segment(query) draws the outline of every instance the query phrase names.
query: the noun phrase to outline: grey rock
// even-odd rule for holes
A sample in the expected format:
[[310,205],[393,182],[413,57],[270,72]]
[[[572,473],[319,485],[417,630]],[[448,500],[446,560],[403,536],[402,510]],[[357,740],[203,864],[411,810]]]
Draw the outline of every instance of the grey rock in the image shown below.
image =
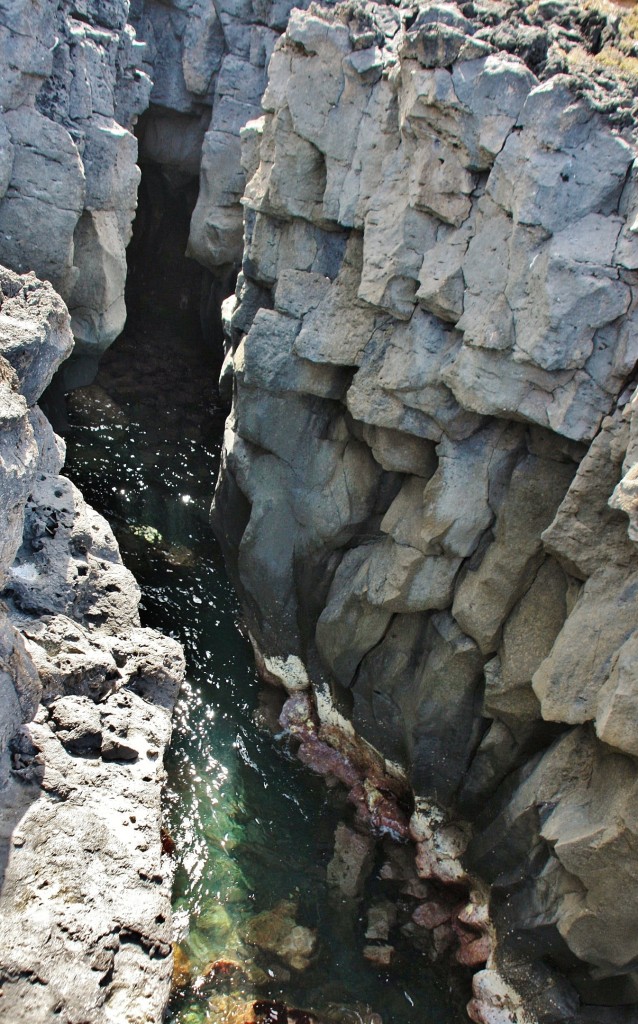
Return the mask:
[[361,430],[362,436],[371,449],[375,460],[385,469],[392,472],[405,473],[429,479],[436,470],[437,462],[435,446],[433,442],[386,428],[363,424]]
[[564,573],[552,559],[547,559],[541,566],[530,587],[511,613],[504,626],[500,651],[500,671],[488,675],[486,666],[485,714],[513,723],[540,718],[540,706],[531,686],[531,679],[544,658],[548,656],[567,616],[568,584]]
[[214,74],[218,71],[221,65],[225,48],[223,28],[214,5],[204,0],[199,0],[190,10],[183,40],[182,67],[185,83],[188,90],[197,96],[206,96],[210,94]]
[[[424,256],[419,275],[419,288],[416,294],[420,306],[442,319],[454,323],[458,322],[464,309],[464,300],[466,280],[464,276],[464,261],[469,243],[474,231],[474,225],[469,221],[456,232],[445,234]],[[469,266],[466,273],[469,278]]]
[[484,170],[490,167],[515,124],[529,92],[537,82],[532,73],[519,62],[500,55],[490,55],[481,59],[457,63],[451,72],[439,67],[432,70],[416,70],[406,62],[404,92],[404,116],[421,131],[427,127],[457,146],[466,167],[471,170]]
[[321,657],[336,679],[343,685],[350,685],[363,656],[381,640],[392,618],[392,611],[380,605],[374,606],[367,599],[367,582],[369,553],[366,547],[361,546],[344,555],[336,574],[324,608],[318,621],[316,629],[316,644]]
[[[444,553],[450,557],[467,557],[475,551],[483,532],[490,527],[496,510],[497,498],[509,478],[522,439],[518,429],[492,424],[465,441],[453,443],[445,439],[437,448],[439,464],[435,473],[425,485],[420,478],[408,478],[382,521],[382,529],[401,544],[410,544],[427,555]],[[461,506],[467,511],[462,518],[457,514]]]
[[367,345],[378,331],[382,331],[387,319],[356,298],[360,282],[363,257],[362,241],[359,234],[353,232],[348,240],[343,262],[335,280],[314,309],[308,311],[295,342],[295,351],[298,355],[316,362],[353,366],[360,365]]
[[24,508],[32,483],[38,456],[38,450],[29,421],[26,402],[18,392],[18,383],[14,371],[3,358],[0,362],[0,449],[3,455],[4,472],[0,488],[0,499],[5,527],[0,542],[0,571],[3,583],[20,544],[24,519]]
[[[595,435],[602,419],[610,410],[610,392],[598,384],[586,370],[552,372],[514,361],[496,351],[461,346],[442,371],[442,379],[462,407],[484,416],[515,417],[553,430],[570,439],[577,441],[591,440]],[[601,338],[602,347],[609,352],[609,344]]]
[[496,650],[502,625],[519,598],[526,592],[540,567],[543,555],[541,533],[558,506],[572,478],[574,468],[568,464],[551,463],[528,455],[514,470],[494,528],[494,541],[488,548],[478,568],[474,571],[470,570],[457,588],[452,609],[455,618],[466,633],[474,638],[485,655]]
[[11,761],[10,747],[23,723],[31,720],[35,714],[42,692],[42,686],[36,670],[30,660],[20,633],[12,625],[3,606],[0,616],[0,692],[2,696],[2,714],[0,718],[0,786],[4,789],[10,777]]
[[34,405],[51,380],[55,370],[71,351],[73,344],[68,314],[63,302],[50,286],[39,281],[31,274],[22,277],[0,267],[0,289],[2,297],[0,309],[0,352],[18,375],[20,390],[30,406]]
[[347,386],[347,379],[342,371],[335,367],[320,365],[295,357],[293,347],[299,328],[299,321],[275,311],[262,309],[256,315],[249,332],[234,357],[235,374],[241,374],[243,381],[247,387],[259,387],[276,392],[295,391],[322,396],[328,398],[340,398]]
[[54,433],[53,429],[44,414],[38,406],[34,406],[29,412],[29,419],[38,449],[38,460],[34,470],[36,474],[50,474],[55,476],[59,475],[66,457],[66,445],[63,439]]
[[[63,297],[68,296],[77,272],[73,268],[73,233],[83,207],[84,193],[84,178],[79,154],[66,129],[45,117],[34,109],[23,108],[5,114],[5,122],[11,137],[14,153],[11,182],[0,206],[0,235],[3,261],[17,272],[34,271],[38,276],[50,281]],[[42,223],[47,223],[47,231],[42,230]]]
[[622,463],[628,442],[627,424],[619,413],[604,420],[600,432],[594,440],[580,465],[572,483],[557,511],[554,519],[542,535],[545,549],[555,556],[570,574],[584,581],[597,570],[608,564],[630,565],[633,560],[632,547],[626,535],[626,522],[620,512],[610,508],[608,502],[620,476]]
[[600,690],[608,680],[615,655],[634,632],[633,605],[636,567],[624,568],[612,563],[597,570],[587,581],[550,654],[541,664],[532,680],[534,690],[541,702],[542,713],[545,720],[578,723],[595,720]]
[[488,188],[492,197],[522,224],[538,225],[554,233],[590,213],[612,214],[616,209],[632,157],[631,147],[594,114],[586,100],[576,100],[572,91],[573,84],[567,77],[557,76],[529,93],[519,119],[521,130],[510,136],[495,164]]
[[[579,1016],[575,991],[533,958],[582,957],[573,979],[583,1000],[603,1004],[620,974],[617,998],[633,999],[633,924],[621,904],[635,842],[632,823],[623,818],[634,794],[635,656],[638,418],[630,398],[638,352],[633,281],[637,198],[633,141],[620,125],[631,103],[621,83],[555,74],[559,59],[585,43],[583,15],[574,4],[540,5],[538,11],[476,1],[473,5],[426,3],[404,24],[398,9],[376,5],[294,11],[271,57],[262,111],[248,125],[217,97],[203,175],[208,178],[192,230],[204,262],[211,267],[240,253],[236,132],[241,131],[246,180],[242,280],[226,316],[234,395],[215,514],[220,525],[225,494],[234,519],[220,526],[251,629],[266,656],[297,654],[322,701],[332,685],[349,687],[355,729],[404,768],[417,794],[474,820],[470,866],[495,883],[492,906],[498,964],[547,1022]],[[226,100],[253,105],[255,76],[234,74],[242,61],[262,59],[273,40],[249,38],[221,7],[220,17],[235,57],[225,72]],[[491,970],[477,975],[472,1013],[494,1014],[521,1001]],[[449,880],[466,877],[457,853],[444,861]]]
[[[32,1020],[48,1021],[56,1006],[98,1024],[115,1011],[119,1016],[144,1015],[159,1022],[163,1013],[171,978],[170,889],[171,866],[159,848],[160,792],[164,775],[160,757],[170,735],[170,705],[175,693],[175,681],[166,708],[130,694],[128,728],[145,741],[137,761],[105,764],[94,756],[79,756],[68,749],[69,745],[93,745],[98,735],[84,715],[91,708],[90,718],[101,717],[100,706],[80,697],[60,698],[54,709],[66,702],[64,722],[73,728],[55,733],[42,713],[28,729],[33,750],[32,777],[41,780],[41,789],[13,781],[2,808],[3,835],[11,835],[11,818],[22,799],[19,826],[3,845],[12,844],[12,855],[7,865],[1,897],[0,958],[5,973],[3,1013],[18,1021],[27,1007]],[[49,984],[44,988],[27,980],[45,973]],[[24,898],[34,878],[39,882],[29,901]],[[68,985],[69,968],[73,973],[73,987]],[[71,710],[84,713],[74,718]],[[59,741],[64,733],[66,746]]]
[[282,271],[278,280],[274,298],[275,309],[292,317],[300,319],[321,305],[322,300],[330,287],[330,280],[323,275],[290,269]]
[[139,589],[131,574],[123,565],[112,531],[104,519],[87,506],[77,488],[65,478],[42,475],[32,486],[24,521],[24,539],[5,585],[18,608],[38,614],[63,614],[101,626],[112,632],[138,624]]
[[328,884],[339,889],[343,897],[350,899],[361,895],[365,881],[372,868],[375,844],[374,838],[355,831],[341,822],[337,827],[335,838],[335,848],[333,857],[328,866],[327,872]]
[[464,635],[448,613],[436,613],[431,617],[426,634],[425,656],[416,676],[414,694],[410,700],[415,718],[410,737],[412,770],[410,775],[416,795],[432,794],[443,807],[451,803],[467,769],[474,747],[478,742],[476,714],[483,660],[474,642]]
[[433,316],[417,309],[408,324],[399,324],[390,329],[389,325],[373,333],[363,355],[360,367],[347,394],[347,405],[354,418],[373,425],[399,430],[421,437],[437,440],[445,433],[455,439],[466,437],[475,432],[481,423],[481,419],[462,408],[441,378],[443,370],[458,345],[457,338]]
[[6,5],[0,30],[0,44],[5,71],[0,92],[0,104],[4,110],[11,110],[23,105],[31,105],[45,78],[52,72],[52,52],[55,40],[55,11],[51,8],[34,4],[29,0],[22,0]]

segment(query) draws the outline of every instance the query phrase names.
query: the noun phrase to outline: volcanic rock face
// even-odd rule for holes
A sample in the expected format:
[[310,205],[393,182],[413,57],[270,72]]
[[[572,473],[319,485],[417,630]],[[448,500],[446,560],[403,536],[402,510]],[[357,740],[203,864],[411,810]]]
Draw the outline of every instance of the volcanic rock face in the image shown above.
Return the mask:
[[188,254],[211,270],[240,261],[242,249],[242,214],[240,204],[246,180],[241,163],[240,131],[250,120],[260,115],[268,62],[293,6],[304,9],[310,0],[219,0],[195,0],[186,4],[178,0],[132,0],[129,18],[139,41],[144,43],[141,66],[153,80],[149,109],[140,130],[140,159],[158,165],[168,186],[178,189],[199,178],[197,203],[191,223]]
[[128,2],[115,0],[83,4],[37,4],[27,0],[6,6],[0,39],[3,66],[6,70],[0,91],[2,151],[0,181],[0,251],[3,262],[19,272],[32,271],[55,286],[70,310],[78,354],[95,357],[120,334],[124,321],[125,247],[129,240],[139,178],[136,165],[137,145],[131,131],[138,114],[147,106],[151,82],[138,66],[140,48],[127,21]]
[[[397,7],[369,2],[294,11],[270,61],[262,114],[241,130],[246,176],[243,262],[235,299],[224,306],[234,390],[216,502],[216,522],[264,662],[305,664],[321,715],[329,692],[350,708],[357,731],[407,772],[416,795],[435,801],[448,817],[474,822],[464,864],[491,882],[501,968],[531,997],[544,1020],[573,1019],[581,1003],[635,1003],[638,930],[631,909],[638,897],[635,804],[638,706],[636,558],[636,399],[631,400],[636,360],[636,193],[634,139],[607,114],[615,99],[556,66],[556,40],[574,12],[554,28],[549,4],[540,4],[535,23],[501,24],[502,5],[432,3]],[[204,189],[199,205],[215,229],[205,241],[199,212],[192,228],[211,265],[220,260],[218,227],[227,225],[227,203]],[[516,949],[536,963],[521,980],[510,962]],[[541,962],[548,957],[571,979],[554,986]],[[522,39],[542,41],[543,61],[531,59]]]
[[139,626],[139,588],[123,564],[111,529],[60,471],[65,449],[35,403],[73,342],[67,309],[50,284],[0,268],[0,465],[0,499],[4,527],[0,551],[2,590],[0,619],[0,1019],[15,1024],[56,1019],[98,1022],[160,1021],[166,1003],[171,978],[170,911],[171,865],[160,846],[162,755],[170,737],[171,712],[183,673],[183,655],[178,643]]

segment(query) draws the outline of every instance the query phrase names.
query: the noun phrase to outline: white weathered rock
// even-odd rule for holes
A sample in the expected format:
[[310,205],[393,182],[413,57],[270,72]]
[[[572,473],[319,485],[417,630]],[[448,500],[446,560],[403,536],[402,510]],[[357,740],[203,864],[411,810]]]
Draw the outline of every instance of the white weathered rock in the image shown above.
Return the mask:
[[21,392],[30,406],[34,405],[51,380],[55,369],[71,352],[73,341],[70,329],[68,312],[63,302],[50,286],[36,279],[33,274],[20,276],[0,267],[0,292],[2,296],[0,310],[0,352],[17,374]]
[[6,113],[5,120],[14,150],[11,180],[6,194],[0,205],[0,253],[2,260],[18,272],[33,271],[40,277],[49,281],[66,298],[75,279],[73,233],[83,207],[85,189],[83,169],[78,151],[67,131],[31,107]]
[[33,484],[26,507],[24,539],[5,585],[19,608],[39,613],[62,614],[99,625],[111,631],[138,625],[139,589],[131,573],[123,565],[115,539],[108,523],[85,503],[79,491],[68,479],[41,474]]
[[[0,47],[8,72],[2,97],[0,179],[0,259],[17,272],[33,271],[53,285],[70,305],[81,307],[74,319],[75,331],[90,351],[104,349],[121,330],[124,322],[123,286],[126,273],[125,246],[129,239],[139,177],[136,161],[137,145],[130,129],[148,102],[151,81],[138,68],[140,54],[133,30],[126,23],[128,6],[120,2],[91,6],[83,14],[65,2],[54,8],[29,1],[9,4],[0,34]],[[109,285],[98,280],[101,273]]]
[[46,1021],[57,1015],[105,1024],[125,1019],[161,1021],[171,982],[170,908],[171,866],[160,844],[162,757],[170,736],[171,713],[184,669],[182,649],[178,643],[138,626],[138,586],[123,565],[110,526],[86,505],[79,491],[59,474],[65,449],[35,403],[72,345],[68,312],[49,284],[1,268],[0,500],[5,522],[0,553],[3,593],[0,632],[0,856],[4,867],[0,900],[0,968],[3,978],[2,1017],[13,1022]]

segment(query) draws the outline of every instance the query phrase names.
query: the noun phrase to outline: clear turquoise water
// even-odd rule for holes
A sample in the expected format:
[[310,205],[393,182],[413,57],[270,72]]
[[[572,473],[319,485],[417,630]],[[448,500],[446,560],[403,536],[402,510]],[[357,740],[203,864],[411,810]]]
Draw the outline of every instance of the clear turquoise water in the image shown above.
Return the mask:
[[[239,610],[207,520],[224,416],[215,401],[213,361],[196,340],[197,330],[187,315],[173,317],[159,307],[132,326],[107,355],[97,381],[118,408],[78,410],[76,395],[68,444],[67,472],[82,488],[87,498],[112,521],[126,560],[143,587],[143,622],[175,635],[185,646],[189,673],[176,710],[173,742],[168,756],[167,823],[176,851],[174,903],[184,963],[188,962],[192,984],[175,991],[166,1019],[174,1024],[220,1024],[245,1018],[233,1016],[241,998],[266,994],[352,1024],[370,1021],[372,1009],[385,1024],[453,1024],[466,1018],[449,994],[450,979],[435,974],[423,954],[399,940],[397,966],[389,973],[363,960],[365,904],[342,901],[326,884],[326,867],[331,857],[336,823],[347,813],[342,792],[328,789],[321,779],[292,759],[281,742],[254,721],[260,695],[250,649],[239,629]],[[274,955],[258,956],[242,939],[243,928],[255,913],[271,908],[284,898],[295,902],[298,922],[318,930],[318,953],[306,971],[287,971]],[[220,958],[237,960],[247,968],[216,989],[200,981],[207,964]],[[367,896],[397,896],[390,885],[372,876]],[[404,899],[403,914],[407,918],[413,905]]]

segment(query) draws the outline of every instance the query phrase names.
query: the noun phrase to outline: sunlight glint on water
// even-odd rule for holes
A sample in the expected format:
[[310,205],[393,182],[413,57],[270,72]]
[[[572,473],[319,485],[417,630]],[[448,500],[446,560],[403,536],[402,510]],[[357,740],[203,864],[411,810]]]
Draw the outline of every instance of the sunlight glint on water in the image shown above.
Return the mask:
[[[179,943],[178,980],[191,982],[175,990],[167,1018],[173,1024],[239,1024],[241,999],[267,995],[295,1006],[323,1011],[331,1021],[352,1024],[373,1020],[372,1010],[387,1024],[452,1024],[465,1018],[449,1004],[442,982],[435,981],[424,956],[408,945],[399,955],[397,968],[389,973],[363,960],[365,921],[362,905],[341,900],[326,884],[326,866],[331,858],[336,824],[346,811],[341,791],[331,791],[253,721],[259,692],[249,645],[238,630],[238,607],[207,522],[223,421],[202,368],[202,352],[167,328],[166,318],[154,327],[163,334],[160,346],[147,317],[144,327],[131,328],[106,356],[96,387],[72,396],[67,470],[91,502],[112,521],[126,561],[143,587],[143,622],[169,632],[185,645],[189,672],[175,712],[174,739],[168,758],[167,826],[175,847],[176,868],[174,904]],[[282,899],[294,902],[297,923],[318,930],[318,952],[305,971],[292,970],[271,954],[261,955],[245,941],[245,928],[256,913],[274,908]],[[202,979],[208,965],[218,960],[238,962],[242,972],[214,982]],[[369,896],[388,895],[373,879]]]

